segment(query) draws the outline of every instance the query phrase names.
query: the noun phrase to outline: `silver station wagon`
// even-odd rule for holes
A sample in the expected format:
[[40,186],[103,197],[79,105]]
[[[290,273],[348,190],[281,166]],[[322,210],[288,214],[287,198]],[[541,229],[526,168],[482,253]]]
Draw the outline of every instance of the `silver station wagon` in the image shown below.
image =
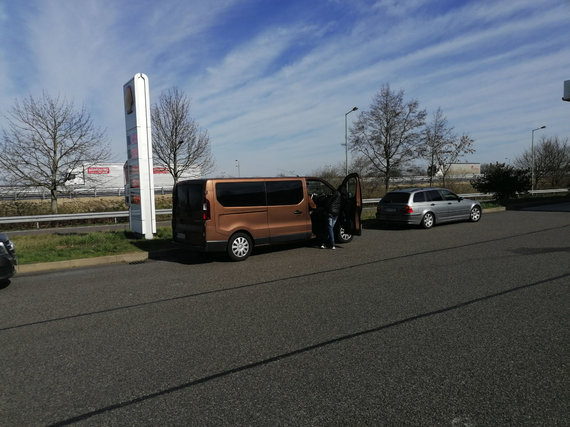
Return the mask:
[[378,203],[376,217],[380,222],[388,224],[420,225],[424,228],[428,229],[437,224],[446,222],[466,220],[476,222],[480,220],[482,213],[482,209],[480,203],[476,201],[462,198],[449,190],[442,188],[411,188],[392,191],[386,194]]

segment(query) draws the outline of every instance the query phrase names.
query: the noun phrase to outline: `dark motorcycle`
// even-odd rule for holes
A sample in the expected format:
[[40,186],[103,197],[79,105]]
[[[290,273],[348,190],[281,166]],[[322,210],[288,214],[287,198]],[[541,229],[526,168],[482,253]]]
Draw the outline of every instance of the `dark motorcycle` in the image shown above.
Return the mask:
[[17,259],[13,242],[4,234],[0,232],[0,281],[6,280],[13,276],[15,272],[15,267],[17,264]]

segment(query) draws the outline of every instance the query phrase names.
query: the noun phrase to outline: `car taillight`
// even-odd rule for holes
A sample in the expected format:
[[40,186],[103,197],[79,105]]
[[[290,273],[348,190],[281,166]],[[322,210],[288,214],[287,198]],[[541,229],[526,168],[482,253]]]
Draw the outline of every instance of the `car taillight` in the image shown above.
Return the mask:
[[403,212],[409,214],[413,213],[413,208],[412,210],[411,206],[407,205],[406,207],[402,209]]
[[208,200],[206,200],[203,204],[203,220],[209,220],[210,218],[210,205]]

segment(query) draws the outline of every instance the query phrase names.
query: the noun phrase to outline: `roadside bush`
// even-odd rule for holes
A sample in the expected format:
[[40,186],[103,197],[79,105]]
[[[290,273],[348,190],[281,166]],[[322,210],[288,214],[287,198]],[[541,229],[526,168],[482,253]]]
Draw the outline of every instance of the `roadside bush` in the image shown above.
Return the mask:
[[496,201],[503,205],[507,203],[509,199],[514,198],[519,193],[528,191],[531,187],[531,177],[528,171],[515,168],[506,164],[498,162],[489,166],[483,175],[471,181],[472,186],[477,190],[484,193],[494,193]]

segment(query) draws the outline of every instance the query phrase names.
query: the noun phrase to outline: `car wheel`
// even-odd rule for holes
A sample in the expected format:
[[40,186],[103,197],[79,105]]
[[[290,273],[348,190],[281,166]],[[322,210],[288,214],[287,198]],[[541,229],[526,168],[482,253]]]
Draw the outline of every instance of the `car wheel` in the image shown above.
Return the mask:
[[343,226],[339,227],[338,231],[336,235],[336,241],[339,243],[346,243],[350,242],[353,238],[353,235],[346,232]]
[[229,239],[227,251],[229,256],[231,260],[236,261],[242,261],[248,258],[252,251],[252,242],[250,237],[245,233],[237,232]]
[[476,206],[472,208],[470,214],[470,221],[473,222],[477,222],[480,220],[481,216],[481,208],[477,206]]
[[421,224],[424,229],[428,229],[432,227],[435,223],[435,219],[434,215],[430,212],[427,212],[423,217],[421,223]]

